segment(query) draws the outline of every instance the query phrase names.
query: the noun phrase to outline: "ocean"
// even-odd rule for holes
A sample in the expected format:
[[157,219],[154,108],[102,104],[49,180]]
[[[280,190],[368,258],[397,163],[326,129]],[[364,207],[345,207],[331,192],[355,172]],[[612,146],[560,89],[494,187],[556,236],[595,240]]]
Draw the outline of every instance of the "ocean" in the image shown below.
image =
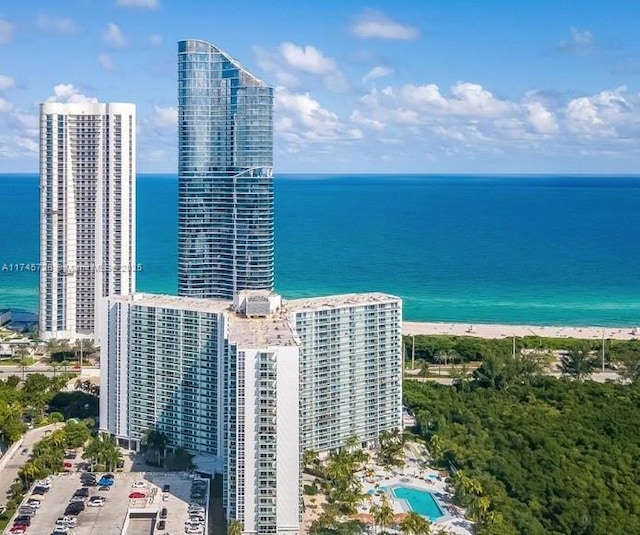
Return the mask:
[[[640,177],[542,176],[286,175],[275,178],[276,230],[276,290],[286,298],[381,290],[404,298],[404,319],[415,321],[557,325],[630,326],[640,324]],[[37,175],[3,174],[0,183],[0,307],[38,311],[38,274],[11,265],[39,263],[39,187]],[[177,222],[177,179],[175,175],[139,175],[138,180],[137,235],[140,291],[176,294]]]

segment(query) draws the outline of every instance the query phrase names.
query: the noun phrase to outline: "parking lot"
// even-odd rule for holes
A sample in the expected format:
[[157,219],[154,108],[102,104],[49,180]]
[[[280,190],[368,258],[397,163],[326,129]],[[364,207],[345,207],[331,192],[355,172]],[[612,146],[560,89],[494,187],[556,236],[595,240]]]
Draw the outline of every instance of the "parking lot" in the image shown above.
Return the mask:
[[[130,472],[113,474],[113,484],[100,491],[98,486],[89,486],[84,510],[77,515],[77,524],[69,528],[69,535],[176,535],[186,533],[198,533],[206,535],[206,517],[201,529],[194,524],[185,524],[190,516],[188,508],[193,495],[194,478],[187,473],[175,472]],[[35,496],[41,503],[25,535],[50,535],[56,526],[56,520],[64,516],[64,512],[75,492],[83,487],[79,472],[51,476],[51,489],[43,495]],[[93,496],[103,496],[105,500],[103,506],[88,506]],[[206,496],[200,501],[205,502],[209,496],[208,480],[194,485],[206,488]],[[25,498],[25,502],[34,497],[30,492]],[[10,524],[4,533],[9,534]],[[169,485],[168,493],[163,491]],[[96,474],[98,480],[102,474]]]

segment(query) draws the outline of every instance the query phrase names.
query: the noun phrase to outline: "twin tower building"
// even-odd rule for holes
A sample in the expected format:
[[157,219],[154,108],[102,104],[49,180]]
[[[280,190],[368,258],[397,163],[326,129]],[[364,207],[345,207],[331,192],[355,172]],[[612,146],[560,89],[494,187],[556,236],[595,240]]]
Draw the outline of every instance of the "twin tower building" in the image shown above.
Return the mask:
[[165,434],[170,448],[182,447],[192,453],[199,472],[222,475],[226,518],[240,521],[246,534],[299,534],[301,511],[301,453],[308,449],[322,454],[340,448],[354,435],[363,443],[375,443],[381,431],[400,428],[402,411],[401,302],[397,297],[376,293],[285,300],[274,292],[273,89],[252,75],[220,49],[202,40],[179,42],[178,71],[179,222],[178,265],[179,296],[136,293],[135,224],[136,202],[153,203],[153,199],[136,199],[136,125],[134,104],[46,103],[41,106],[41,246],[40,325],[42,338],[94,338],[101,347],[100,428],[136,450],[150,429]]

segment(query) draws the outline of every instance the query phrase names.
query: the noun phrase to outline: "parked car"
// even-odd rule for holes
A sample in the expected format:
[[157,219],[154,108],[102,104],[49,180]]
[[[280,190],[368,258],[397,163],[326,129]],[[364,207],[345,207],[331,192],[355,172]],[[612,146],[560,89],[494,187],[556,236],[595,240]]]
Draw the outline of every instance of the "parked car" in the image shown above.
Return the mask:
[[163,487],[162,492],[166,493],[170,492],[170,485],[168,484],[164,484]]
[[33,498],[27,500],[27,505],[32,508],[35,509],[39,509],[41,506],[41,501],[37,499]]
[[67,526],[57,525],[59,526],[55,526],[54,530],[52,531],[52,535],[57,535],[68,534],[69,532],[69,527]]
[[159,516],[162,519],[166,519],[168,515],[168,509],[165,507],[161,509]]
[[38,485],[33,488],[32,493],[34,495],[43,495],[49,491],[49,488],[42,486]]
[[130,492],[128,497],[131,499],[141,499],[146,497],[146,494],[138,491]]
[[85,506],[83,502],[72,502],[67,506],[64,512],[65,516],[73,516],[77,515],[85,509]]
[[61,517],[56,520],[56,525],[67,525],[73,527],[77,524],[77,519],[73,516],[63,516],[65,517]]
[[74,493],[74,496],[78,496],[87,497],[89,496],[89,489],[85,487],[86,488],[81,488],[77,489]]
[[111,486],[102,485],[98,487],[98,491],[110,491]]
[[158,522],[157,529],[160,530],[165,530],[166,528],[166,522],[165,520],[161,520]]
[[145,488],[148,486],[146,482],[144,481],[138,480],[140,481],[135,481],[132,485],[133,488]]

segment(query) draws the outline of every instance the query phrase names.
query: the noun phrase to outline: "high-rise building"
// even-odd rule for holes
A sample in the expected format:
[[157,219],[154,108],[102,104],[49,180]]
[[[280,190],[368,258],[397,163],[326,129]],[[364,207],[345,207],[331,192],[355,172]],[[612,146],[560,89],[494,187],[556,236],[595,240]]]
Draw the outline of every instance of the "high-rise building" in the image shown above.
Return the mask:
[[268,291],[241,291],[236,297],[234,302],[143,294],[109,298],[104,316],[101,377],[101,428],[137,450],[146,432],[153,429],[167,436],[169,448],[183,447],[196,456],[194,461],[200,471],[223,474],[223,502],[228,520],[241,520],[245,533],[297,534],[299,530],[300,452],[306,448],[322,453],[342,447],[354,435],[363,443],[375,443],[381,431],[400,428],[402,419],[401,348],[401,299],[380,293],[348,295],[286,301]]
[[303,450],[325,452],[343,447],[351,437],[357,437],[361,443],[375,443],[381,430],[396,429],[402,417],[401,300],[396,297],[379,293],[365,293],[292,300],[287,302],[286,308],[293,327],[301,341],[300,377],[300,437]]
[[48,103],[41,104],[40,117],[40,195],[41,223],[40,306],[39,323],[41,338],[96,338],[102,298],[111,295],[129,295],[135,291],[135,235],[136,117],[134,104],[112,103]]
[[181,296],[232,299],[238,291],[246,289],[272,290],[274,273],[274,219],[272,166],[273,162],[273,89],[247,71],[227,54],[211,44],[200,40],[179,41],[178,70],[178,148],[179,166],[178,291]]

